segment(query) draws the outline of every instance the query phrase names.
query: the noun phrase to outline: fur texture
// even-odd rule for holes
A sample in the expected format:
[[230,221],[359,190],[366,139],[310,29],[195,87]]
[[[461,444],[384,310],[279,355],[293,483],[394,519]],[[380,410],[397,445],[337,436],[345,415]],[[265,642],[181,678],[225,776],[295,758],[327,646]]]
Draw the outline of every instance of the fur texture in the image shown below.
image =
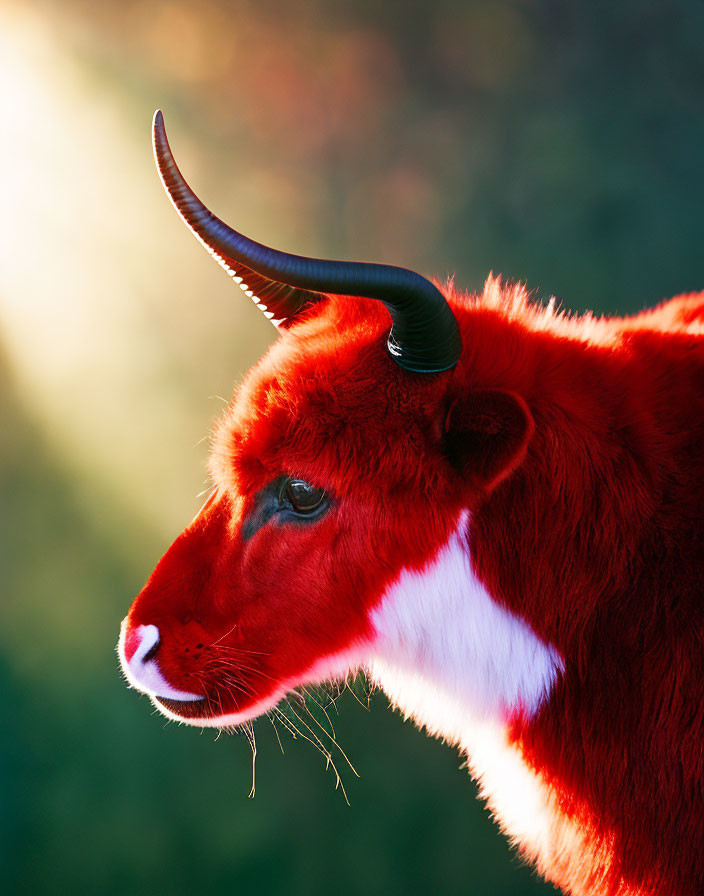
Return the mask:
[[[469,516],[463,512],[456,532],[421,573],[404,570],[384,595],[379,606],[372,611],[374,637],[369,668],[372,676],[396,702],[435,733],[459,743],[463,742],[466,720],[504,722],[515,715],[534,716],[551,691],[564,665],[557,652],[544,644],[523,620],[493,600],[473,573],[467,537]],[[419,690],[419,680],[430,683],[434,694],[456,702],[455,724],[461,726],[454,735],[447,722],[435,724],[430,708],[423,712],[412,704]],[[416,683],[396,691],[396,681],[402,676],[405,682],[410,678]]]
[[[312,309],[273,346],[240,387],[215,434],[211,464],[214,491],[199,514],[171,547],[130,609],[122,645],[142,626],[156,626],[159,638],[151,662],[173,691],[201,695],[201,702],[166,705],[135,675],[130,681],[153,695],[162,711],[201,725],[251,718],[297,684],[366,664],[397,704],[432,732],[458,743],[503,826],[547,878],[574,894],[693,896],[704,891],[704,606],[702,598],[704,575],[704,294],[681,297],[631,319],[571,317],[531,305],[523,289],[490,278],[481,297],[445,292],[461,326],[465,352],[454,371],[422,377],[401,371],[384,351],[389,316],[376,302],[334,296]],[[240,533],[263,489],[283,474],[326,488],[330,509],[316,522],[297,526],[274,515],[246,541]]]

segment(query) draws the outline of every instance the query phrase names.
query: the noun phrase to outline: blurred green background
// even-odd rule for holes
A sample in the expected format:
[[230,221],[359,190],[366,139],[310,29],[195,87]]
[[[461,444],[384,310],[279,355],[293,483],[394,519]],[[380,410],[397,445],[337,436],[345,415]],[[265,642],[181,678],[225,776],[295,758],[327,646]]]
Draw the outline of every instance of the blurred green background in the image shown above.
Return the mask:
[[343,0],[29,3],[0,2],[0,445],[2,500],[0,543],[0,860],[3,893],[422,893],[537,894],[548,889],[512,854],[483,809],[455,751],[418,733],[374,696],[369,712],[348,693],[339,701],[338,738],[362,776],[345,775],[349,808],[312,746],[284,738],[285,758],[266,719],[258,723],[257,793],[248,801],[252,758],[246,740],[168,724],[120,680],[114,648],[121,619],[158,558],[200,505],[209,424],[236,382],[274,337],[274,331],[189,235],[164,197],[152,164],[149,127],[154,108],[162,106],[181,169],[212,208],[254,238],[294,252],[402,264],[479,290],[489,269],[525,281],[544,300],[554,293],[569,309],[630,312],[682,291],[704,288],[701,213],[704,202],[704,6],[697,2],[622,0],[618,3]]

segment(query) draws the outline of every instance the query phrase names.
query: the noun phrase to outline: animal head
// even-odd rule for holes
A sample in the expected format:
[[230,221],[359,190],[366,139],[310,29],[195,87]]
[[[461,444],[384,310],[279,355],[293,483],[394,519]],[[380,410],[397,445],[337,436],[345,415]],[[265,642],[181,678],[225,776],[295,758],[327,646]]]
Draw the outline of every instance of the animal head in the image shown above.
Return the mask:
[[157,164],[167,192],[187,225],[282,334],[245,379],[215,430],[210,468],[214,488],[202,509],[163,557],[123,622],[119,650],[126,677],[168,716],[197,725],[241,724],[273,707],[292,688],[366,668],[396,704],[430,731],[459,743],[500,821],[549,878],[575,894],[702,892],[701,730],[701,535],[704,295],[687,295],[630,319],[573,318],[531,305],[522,289],[490,279],[482,296],[463,296],[403,269],[298,258],[255,244],[214,217],[191,192],[174,163],[159,113],[153,127]]
[[450,539],[462,513],[482,502],[523,460],[535,425],[526,402],[516,388],[519,370],[507,373],[502,382],[490,373],[492,353],[471,341],[485,338],[491,329],[504,326],[495,312],[484,326],[484,337],[474,335],[467,312],[453,295],[454,308],[439,288],[413,272],[382,266],[305,259],[262,248],[216,219],[193,194],[174,164],[160,112],[154,117],[154,149],[163,184],[182,219],[246,293],[280,329],[280,338],[248,374],[215,431],[210,467],[213,489],[203,508],[170,548],[129,610],[123,624],[119,652],[127,678],[167,715],[202,725],[238,724],[276,703],[294,685],[342,674],[364,663],[375,636],[372,614],[402,570],[421,570]]

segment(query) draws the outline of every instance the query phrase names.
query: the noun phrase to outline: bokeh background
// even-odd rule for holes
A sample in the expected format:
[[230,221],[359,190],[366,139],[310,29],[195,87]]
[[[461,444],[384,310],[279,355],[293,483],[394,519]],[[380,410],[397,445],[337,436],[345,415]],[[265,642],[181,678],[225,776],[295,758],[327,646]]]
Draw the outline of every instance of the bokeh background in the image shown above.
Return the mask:
[[184,172],[211,207],[254,238],[297,253],[397,263],[479,290],[489,269],[525,281],[543,301],[554,293],[568,309],[630,312],[682,291],[703,288],[704,6],[697,0],[628,0],[575,3],[564,0],[384,0],[199,0],[37,3],[1,1],[0,6],[0,674],[0,876],[4,893],[43,893],[533,894],[550,891],[511,852],[482,807],[455,751],[416,732],[375,695],[368,708],[347,692],[338,702],[337,735],[362,777],[343,772],[351,807],[311,745],[284,738],[284,757],[266,720],[258,723],[257,792],[250,801],[251,756],[246,740],[168,724],[120,680],[114,648],[120,621],[160,554],[197,510],[205,483],[206,433],[236,381],[274,338],[274,331],[185,230],[163,194],[151,162],[150,123],[154,107],[163,107],[175,152]]

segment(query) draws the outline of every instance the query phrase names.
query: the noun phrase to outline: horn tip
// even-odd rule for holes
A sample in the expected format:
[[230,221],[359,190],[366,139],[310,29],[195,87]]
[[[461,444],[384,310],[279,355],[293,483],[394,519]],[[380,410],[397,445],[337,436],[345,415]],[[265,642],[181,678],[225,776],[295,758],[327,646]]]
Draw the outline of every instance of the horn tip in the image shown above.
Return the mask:
[[160,108],[154,111],[153,119],[152,128],[154,134],[159,133],[163,133],[165,129],[164,124],[163,114]]

